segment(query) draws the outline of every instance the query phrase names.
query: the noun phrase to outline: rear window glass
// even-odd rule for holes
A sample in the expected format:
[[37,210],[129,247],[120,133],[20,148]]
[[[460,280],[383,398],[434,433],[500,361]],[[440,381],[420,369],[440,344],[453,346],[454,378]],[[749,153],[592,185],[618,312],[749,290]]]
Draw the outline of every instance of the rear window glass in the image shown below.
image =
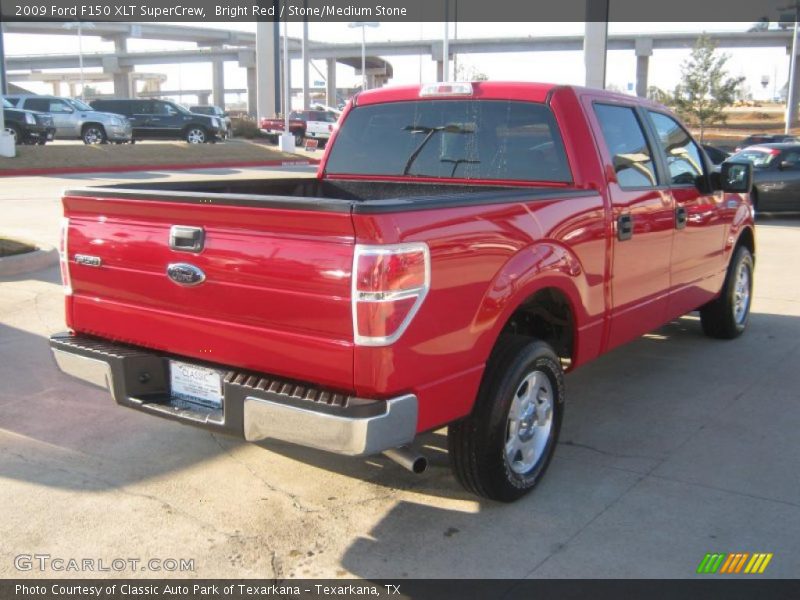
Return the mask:
[[570,182],[571,176],[562,140],[557,125],[549,107],[539,103],[492,100],[421,100],[365,106],[353,109],[338,134],[327,163],[327,172],[332,174],[403,175],[443,178]]

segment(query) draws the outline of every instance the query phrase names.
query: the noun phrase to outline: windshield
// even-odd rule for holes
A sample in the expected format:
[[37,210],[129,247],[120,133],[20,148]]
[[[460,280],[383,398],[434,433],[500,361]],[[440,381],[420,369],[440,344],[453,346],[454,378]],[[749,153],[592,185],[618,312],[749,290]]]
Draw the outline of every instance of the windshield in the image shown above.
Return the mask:
[[353,109],[338,134],[327,163],[326,173],[471,179],[570,182],[571,176],[562,140],[557,125],[549,107],[538,103],[498,100],[452,100],[448,99],[399,102],[364,106]]
[[76,99],[68,99],[68,101],[72,106],[78,110],[83,111],[93,111],[94,109],[87,104],[80,100]]
[[730,161],[742,160],[747,161],[753,164],[754,168],[768,168],[772,162],[780,153],[778,150],[770,149],[766,149],[748,148],[737,153],[730,157]]

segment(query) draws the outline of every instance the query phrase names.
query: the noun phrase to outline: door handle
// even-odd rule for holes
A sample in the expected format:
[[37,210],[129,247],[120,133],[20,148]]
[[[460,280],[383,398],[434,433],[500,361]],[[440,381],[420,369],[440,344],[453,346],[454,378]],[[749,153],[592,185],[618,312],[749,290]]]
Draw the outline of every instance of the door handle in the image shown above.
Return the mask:
[[675,211],[675,229],[681,229],[685,228],[688,220],[686,208],[683,206],[678,206]]
[[633,219],[632,214],[626,213],[619,216],[617,222],[617,236],[619,241],[625,241],[631,239],[633,235]]

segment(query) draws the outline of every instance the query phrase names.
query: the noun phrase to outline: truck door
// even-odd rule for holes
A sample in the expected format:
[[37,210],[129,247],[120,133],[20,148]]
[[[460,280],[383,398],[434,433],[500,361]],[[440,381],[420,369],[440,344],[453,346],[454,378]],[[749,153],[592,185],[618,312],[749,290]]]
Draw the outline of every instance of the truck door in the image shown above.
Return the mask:
[[675,204],[674,231],[671,255],[671,279],[667,318],[676,317],[696,309],[713,298],[721,287],[726,267],[724,254],[726,226],[732,219],[723,205],[725,197],[721,191],[711,191],[708,169],[701,150],[682,126],[670,115],[653,110],[647,110],[648,117],[654,129],[659,159],[664,161],[666,173]]
[[670,281],[670,254],[674,221],[674,210],[672,197],[654,160],[654,153],[648,141],[640,112],[636,107],[604,99],[601,101],[588,99],[587,113],[595,133],[606,170],[614,226],[611,244],[611,319],[607,347],[614,347],[662,325],[666,318],[667,297]]

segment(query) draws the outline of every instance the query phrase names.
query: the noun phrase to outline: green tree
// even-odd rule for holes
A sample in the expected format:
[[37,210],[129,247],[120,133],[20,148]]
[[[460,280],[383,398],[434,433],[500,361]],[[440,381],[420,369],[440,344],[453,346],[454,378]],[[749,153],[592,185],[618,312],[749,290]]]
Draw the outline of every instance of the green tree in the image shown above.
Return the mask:
[[688,59],[681,66],[681,79],[670,99],[673,107],[685,120],[700,128],[700,142],[703,141],[705,129],[715,124],[726,123],[724,108],[733,104],[735,100],[737,89],[745,78],[741,77],[730,77],[725,67],[730,57],[716,52],[716,46],[710,38],[704,35],[699,38]]

